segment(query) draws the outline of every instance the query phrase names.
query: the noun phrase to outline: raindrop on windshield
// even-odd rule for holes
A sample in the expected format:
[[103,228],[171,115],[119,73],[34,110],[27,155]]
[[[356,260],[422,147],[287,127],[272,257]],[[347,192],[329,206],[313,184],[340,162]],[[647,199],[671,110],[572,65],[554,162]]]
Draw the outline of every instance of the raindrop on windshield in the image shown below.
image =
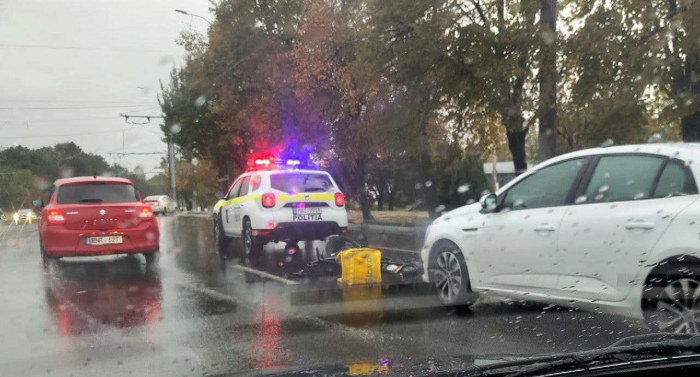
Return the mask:
[[447,208],[443,205],[439,205],[439,206],[435,208],[435,212],[438,213],[442,212]]
[[49,187],[50,185],[46,180],[45,178],[41,177],[37,177],[34,182],[36,188],[43,190]]
[[206,101],[206,97],[203,95],[202,95],[195,99],[194,104],[195,106],[200,107],[204,105]]
[[457,192],[460,193],[464,193],[470,190],[470,185],[468,184],[464,184],[466,185],[462,185],[457,188]]
[[180,123],[174,123],[169,129],[170,133],[173,134],[177,134],[181,131],[182,127]]
[[61,178],[69,178],[74,176],[74,171],[73,167],[69,166],[65,166],[60,169],[60,174]]
[[662,138],[661,134],[659,133],[654,133],[648,138],[648,142],[651,143],[655,143],[661,140]]
[[611,139],[607,139],[599,146],[604,148],[612,146],[614,143],[615,142]]
[[584,194],[583,196],[579,196],[575,201],[575,204],[580,204],[586,202],[587,198]]
[[431,182],[433,181],[426,181],[425,183],[425,187],[427,188],[431,187],[433,183]]

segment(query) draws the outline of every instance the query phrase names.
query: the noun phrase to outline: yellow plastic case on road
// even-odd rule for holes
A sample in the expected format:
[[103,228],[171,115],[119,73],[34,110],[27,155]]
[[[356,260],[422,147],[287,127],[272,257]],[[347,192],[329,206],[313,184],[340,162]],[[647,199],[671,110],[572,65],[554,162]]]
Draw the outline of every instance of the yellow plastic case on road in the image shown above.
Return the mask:
[[375,284],[381,283],[381,251],[370,248],[357,248],[342,251],[336,256],[336,260],[340,261],[342,269],[341,278],[338,279],[338,283],[346,285]]

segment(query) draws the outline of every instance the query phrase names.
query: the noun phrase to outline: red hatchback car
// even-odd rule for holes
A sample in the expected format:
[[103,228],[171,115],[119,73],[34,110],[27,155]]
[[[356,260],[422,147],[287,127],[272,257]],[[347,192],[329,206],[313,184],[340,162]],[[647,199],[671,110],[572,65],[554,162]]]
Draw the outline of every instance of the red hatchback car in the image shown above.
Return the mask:
[[38,218],[41,254],[45,267],[50,259],[79,256],[92,256],[142,253],[149,264],[154,262],[159,246],[159,230],[151,207],[142,203],[140,196],[129,179],[106,177],[75,177],[64,179],[59,179],[54,182],[54,189],[47,204],[38,199],[32,203],[37,207],[42,208]]

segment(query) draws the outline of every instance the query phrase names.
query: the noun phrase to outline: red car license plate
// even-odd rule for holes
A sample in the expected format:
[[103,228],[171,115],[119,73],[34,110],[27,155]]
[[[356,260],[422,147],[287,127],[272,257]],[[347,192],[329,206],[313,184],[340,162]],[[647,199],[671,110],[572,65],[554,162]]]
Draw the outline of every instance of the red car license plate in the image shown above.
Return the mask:
[[85,240],[87,245],[95,246],[115,244],[122,244],[123,240],[122,241],[122,236],[106,236],[102,237],[89,237]]

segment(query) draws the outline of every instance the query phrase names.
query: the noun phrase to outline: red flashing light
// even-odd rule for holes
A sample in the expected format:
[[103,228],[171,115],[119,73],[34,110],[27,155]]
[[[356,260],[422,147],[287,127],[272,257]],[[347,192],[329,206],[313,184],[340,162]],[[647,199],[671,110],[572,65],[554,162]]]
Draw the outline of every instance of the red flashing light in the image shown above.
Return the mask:
[[271,193],[267,193],[262,195],[261,200],[262,206],[265,208],[270,208],[274,207],[276,203],[276,199],[274,194]]
[[47,220],[49,224],[62,224],[66,222],[66,220],[61,210],[57,209],[53,209],[48,211],[47,216]]
[[343,194],[339,192],[337,194],[336,192],[334,196],[335,204],[339,207],[341,207],[345,205],[345,199]]

